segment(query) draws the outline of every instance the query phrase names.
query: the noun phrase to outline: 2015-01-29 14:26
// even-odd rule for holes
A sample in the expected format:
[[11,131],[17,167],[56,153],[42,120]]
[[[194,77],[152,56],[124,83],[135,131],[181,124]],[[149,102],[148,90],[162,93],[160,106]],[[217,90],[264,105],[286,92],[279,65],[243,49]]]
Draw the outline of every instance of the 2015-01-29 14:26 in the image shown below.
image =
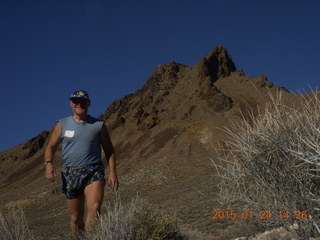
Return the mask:
[[256,218],[264,220],[267,219],[272,219],[270,218],[278,217],[279,219],[283,219],[294,218],[298,220],[305,219],[309,218],[308,217],[308,212],[307,210],[291,212],[287,210],[285,211],[271,212],[273,211],[262,210],[257,214],[253,213],[255,212],[251,210],[245,210],[237,212],[238,211],[232,210],[216,210],[212,211],[213,214],[212,219],[218,220],[219,219],[252,219]]

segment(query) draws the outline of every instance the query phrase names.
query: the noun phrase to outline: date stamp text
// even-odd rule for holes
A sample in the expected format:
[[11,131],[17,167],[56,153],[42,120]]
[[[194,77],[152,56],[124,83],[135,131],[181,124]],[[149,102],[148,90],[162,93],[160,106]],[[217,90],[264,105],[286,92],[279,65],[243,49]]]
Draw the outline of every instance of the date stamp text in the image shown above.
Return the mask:
[[213,211],[212,212],[212,219],[216,220],[227,219],[244,219],[242,220],[251,219],[259,219],[263,220],[274,219],[287,219],[291,218],[295,219],[300,220],[308,219],[308,210],[296,211],[291,212],[286,210],[284,211],[276,211],[278,212],[273,211],[263,210],[256,212],[257,211],[247,210],[238,211],[230,210],[215,210]]

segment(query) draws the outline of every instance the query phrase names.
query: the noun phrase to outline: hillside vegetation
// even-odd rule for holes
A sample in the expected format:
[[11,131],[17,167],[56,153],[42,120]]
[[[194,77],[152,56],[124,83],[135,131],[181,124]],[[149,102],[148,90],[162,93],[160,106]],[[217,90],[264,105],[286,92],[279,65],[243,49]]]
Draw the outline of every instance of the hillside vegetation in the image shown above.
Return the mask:
[[219,186],[221,201],[227,209],[235,211],[231,214],[242,213],[250,220],[269,229],[281,226],[289,228],[293,226],[294,235],[303,239],[320,234],[320,221],[319,217],[320,205],[320,106],[319,93],[315,92],[300,96],[300,102],[295,106],[289,107],[283,104],[281,91],[277,97],[271,97],[272,101],[257,117],[250,116],[240,123],[236,123],[226,130],[229,136],[225,146],[219,158],[220,162],[216,166],[221,178]]

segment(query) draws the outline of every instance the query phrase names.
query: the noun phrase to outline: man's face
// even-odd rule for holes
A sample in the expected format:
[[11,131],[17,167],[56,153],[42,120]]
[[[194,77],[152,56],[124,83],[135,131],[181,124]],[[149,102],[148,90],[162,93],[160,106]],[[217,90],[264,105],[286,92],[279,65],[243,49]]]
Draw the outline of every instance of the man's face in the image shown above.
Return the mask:
[[86,114],[87,114],[88,108],[90,105],[90,101],[88,99],[80,98],[72,98],[70,102],[70,106],[75,114],[79,115],[80,116]]

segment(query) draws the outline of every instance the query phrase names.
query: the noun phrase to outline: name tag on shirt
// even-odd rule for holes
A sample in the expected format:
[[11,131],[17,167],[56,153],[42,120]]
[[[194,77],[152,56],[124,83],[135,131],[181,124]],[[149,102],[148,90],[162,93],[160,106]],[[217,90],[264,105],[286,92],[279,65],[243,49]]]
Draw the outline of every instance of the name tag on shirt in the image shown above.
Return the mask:
[[66,130],[64,136],[65,137],[71,138],[75,136],[74,135],[75,131],[70,130]]

